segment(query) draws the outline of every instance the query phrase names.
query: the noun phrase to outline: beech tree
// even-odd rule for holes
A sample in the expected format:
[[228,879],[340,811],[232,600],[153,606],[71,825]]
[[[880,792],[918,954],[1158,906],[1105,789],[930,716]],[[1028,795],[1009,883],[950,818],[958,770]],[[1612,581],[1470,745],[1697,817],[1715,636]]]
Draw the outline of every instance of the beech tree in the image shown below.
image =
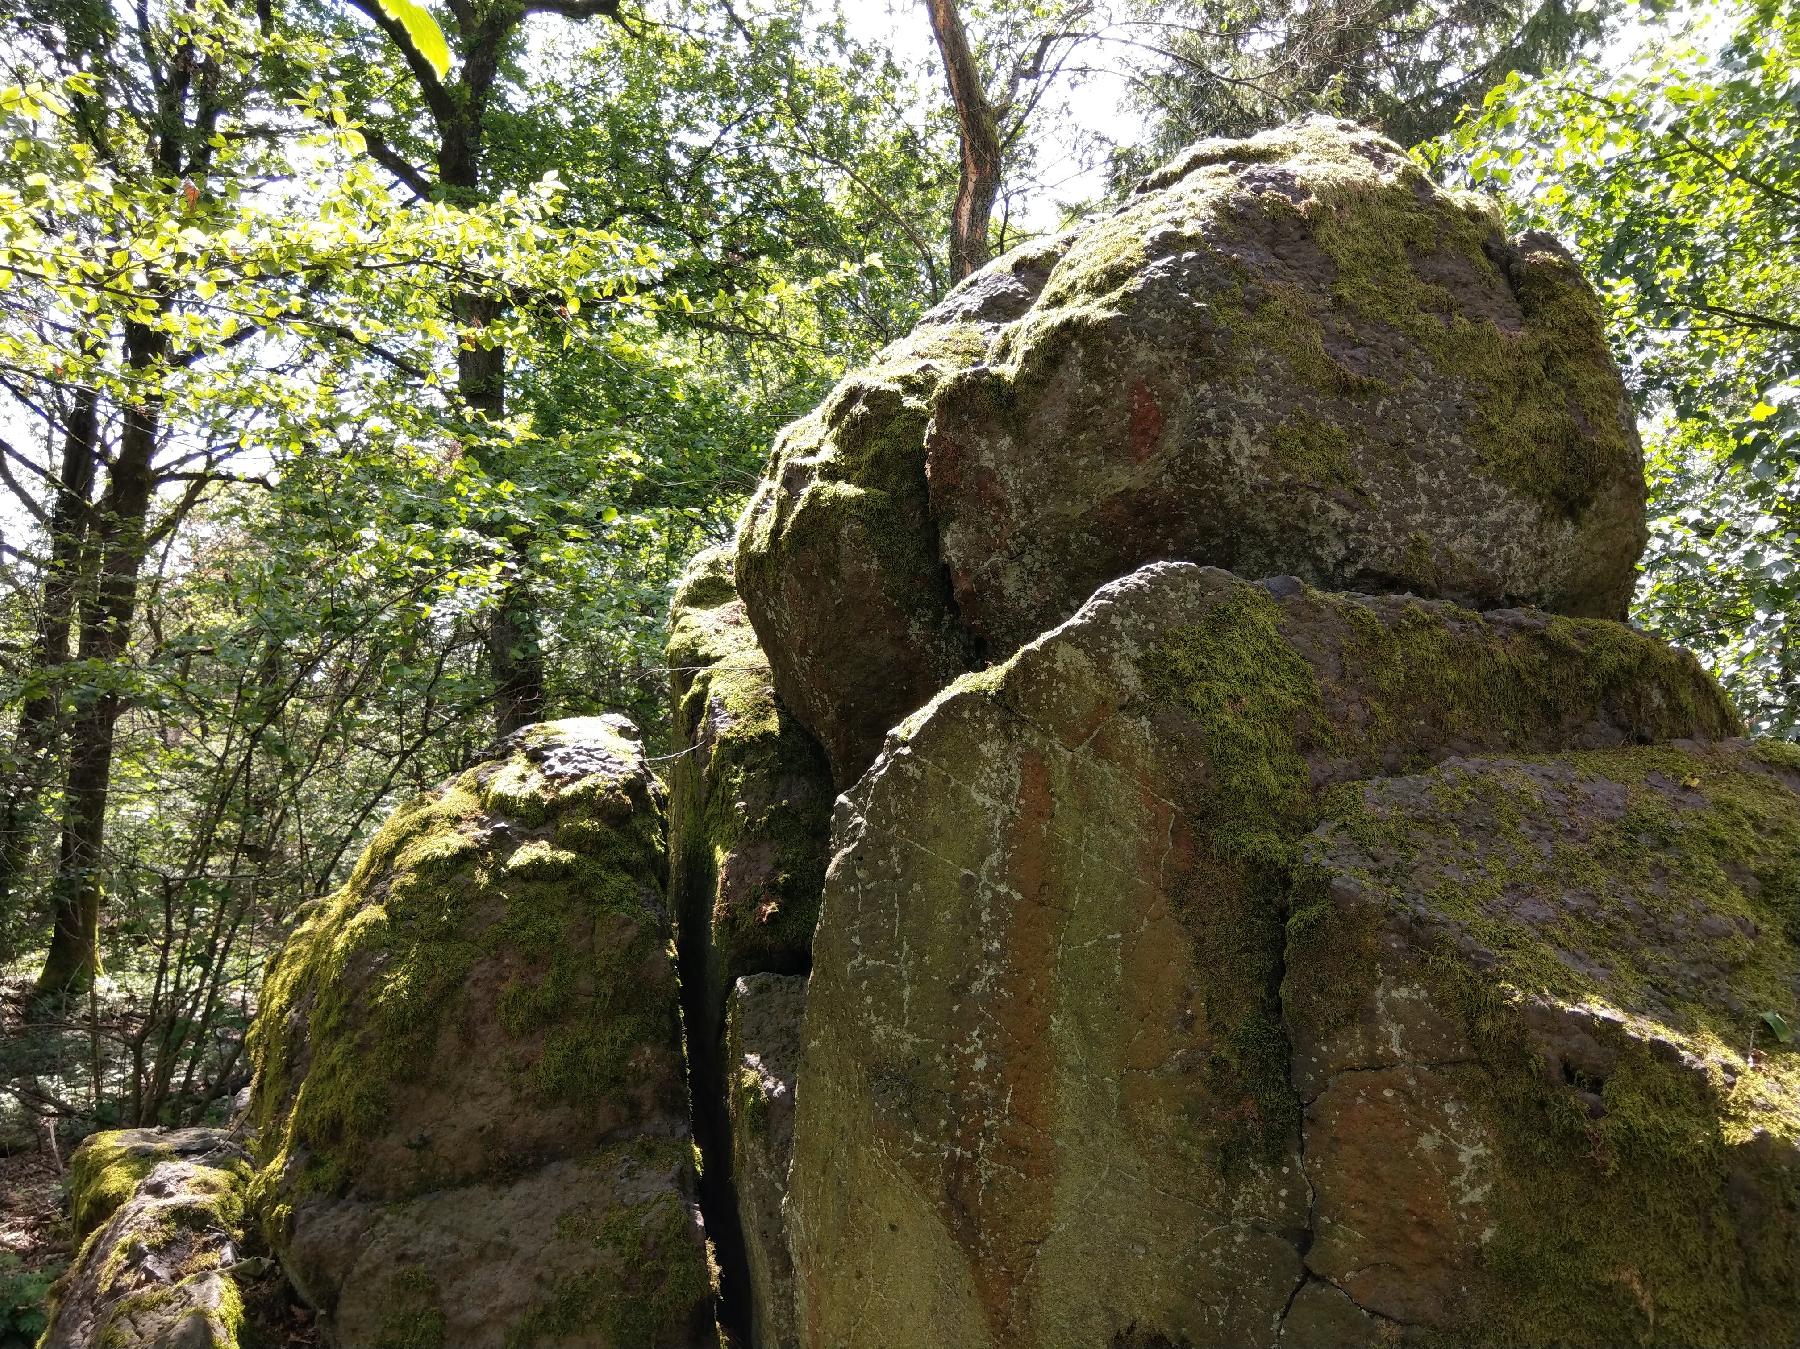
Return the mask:
[[1758,732],[1800,734],[1800,310],[1800,27],[1790,7],[1765,0],[1674,7],[1664,22],[1638,31],[1634,50],[1539,81],[1515,76],[1492,90],[1480,115],[1459,128],[1440,153],[1465,166],[1474,184],[1501,194],[1517,225],[1550,228],[1575,244],[1608,305],[1616,346],[1643,408],[1651,486],[1651,532],[1637,618],[1706,658]]
[[[574,294],[589,283],[615,292],[635,260],[616,236],[552,231],[553,189],[470,207],[398,214],[357,153],[359,134],[321,86],[295,101],[312,105],[308,119],[271,99],[256,77],[265,60],[318,60],[317,45],[267,32],[254,5],[208,0],[121,16],[98,2],[22,16],[20,66],[36,68],[0,93],[14,187],[0,188],[0,278],[6,289],[0,368],[19,407],[36,410],[62,452],[55,471],[13,447],[8,462],[55,485],[45,519],[49,539],[38,608],[42,666],[34,672],[17,725],[11,816],[17,821],[46,782],[53,710],[60,708],[63,763],[52,941],[38,987],[48,996],[79,990],[92,977],[116,725],[132,696],[129,654],[144,562],[213,488],[238,476],[232,464],[328,433],[355,409],[337,398],[373,362],[420,376],[427,398],[444,383],[429,369],[431,348],[463,340],[419,299],[442,276],[456,277],[465,295],[501,295],[525,287]],[[320,169],[300,214],[263,185],[287,180],[296,154]],[[4,855],[15,872],[21,844],[14,829]],[[73,683],[59,654],[73,647]]]

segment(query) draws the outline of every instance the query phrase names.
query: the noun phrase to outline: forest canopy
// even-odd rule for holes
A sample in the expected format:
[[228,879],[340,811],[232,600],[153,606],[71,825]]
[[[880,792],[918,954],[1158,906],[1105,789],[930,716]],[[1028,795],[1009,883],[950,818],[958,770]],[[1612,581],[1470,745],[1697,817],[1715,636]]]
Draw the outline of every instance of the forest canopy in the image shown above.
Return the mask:
[[694,551],[727,537],[780,428],[994,254],[1109,204],[1184,143],[1324,111],[1378,127],[1445,179],[1496,195],[1511,229],[1546,228],[1573,247],[1604,297],[1614,350],[1638,402],[1650,473],[1652,533],[1633,618],[1700,656],[1759,733],[1800,738],[1800,24],[1776,0],[1118,0],[928,0],[877,7],[700,0],[0,0],[0,958],[17,1006],[87,1037],[22,1039],[5,1050],[6,1128],[57,1120],[197,1120],[245,1082],[242,1036],[267,957],[303,913],[339,885],[375,821],[515,728],[547,716],[624,711],[666,752],[664,622],[675,577]]

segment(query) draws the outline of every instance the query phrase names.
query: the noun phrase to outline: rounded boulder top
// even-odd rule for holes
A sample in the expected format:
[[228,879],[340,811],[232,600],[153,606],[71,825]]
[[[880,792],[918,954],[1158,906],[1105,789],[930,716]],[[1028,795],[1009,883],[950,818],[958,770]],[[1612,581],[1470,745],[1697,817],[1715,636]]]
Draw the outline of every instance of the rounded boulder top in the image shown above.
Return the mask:
[[1631,405],[1607,345],[1598,299],[1562,246],[1544,234],[1509,238],[1492,202],[1439,187],[1393,142],[1346,122],[1314,117],[1250,139],[1200,142],[1147,180],[1119,209],[990,263],[785,435],[739,535],[739,583],[785,699],[825,742],[841,783],[865,767],[884,731],[964,667],[1003,657],[1072,614],[1096,588],[1152,560],[1193,560],[1253,577],[1289,573],[1324,588],[1452,599],[1478,609],[1528,605],[1575,616],[1622,618],[1645,536],[1642,458]]

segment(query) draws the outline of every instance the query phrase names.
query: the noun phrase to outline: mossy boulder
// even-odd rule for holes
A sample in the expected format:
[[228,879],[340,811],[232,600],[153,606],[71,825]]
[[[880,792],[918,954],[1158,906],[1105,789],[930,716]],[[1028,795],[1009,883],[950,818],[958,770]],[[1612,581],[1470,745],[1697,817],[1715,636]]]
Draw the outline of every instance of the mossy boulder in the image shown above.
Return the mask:
[[244,1256],[246,1191],[251,1169],[246,1151],[223,1130],[198,1128],[178,1130],[137,1129],[94,1134],[71,1156],[68,1181],[73,1230],[81,1244],[78,1256],[53,1292],[53,1310],[39,1349],[238,1349],[244,1319],[243,1300],[235,1274]]
[[751,1345],[781,1349],[796,1344],[791,1263],[783,1214],[792,1149],[794,1106],[806,1002],[807,978],[795,975],[756,974],[738,980],[730,1000],[726,1052],[733,1189],[745,1249],[751,1316]]
[[1524,603],[1572,616],[1623,618],[1645,532],[1642,463],[1632,410],[1606,344],[1598,301],[1566,253],[1545,235],[1508,239],[1492,206],[1439,189],[1391,142],[1345,123],[1314,118],[1249,140],[1204,142],[1159,173],[1119,210],[989,265],[784,435],[739,531],[739,583],[784,699],[824,743],[841,789],[869,764],[886,730],[961,671],[1005,656],[1074,612],[1096,587],[1153,560],[1185,559],[1255,576],[1290,573],[1327,588],[1448,598],[1480,608]]
[[[1415,773],[1455,754],[1615,747],[1735,732],[1737,721],[1694,661],[1618,624],[1513,610],[1482,615],[1445,602],[1321,593],[1289,578],[1253,584],[1213,568],[1157,563],[1103,588],[1075,616],[994,669],[965,676],[896,728],[876,764],[839,802],[809,994],[787,1205],[801,1341],[814,1346],[1272,1344],[1304,1283],[1311,1214],[1281,995],[1287,898],[1298,850],[1333,786],[1386,773]],[[1318,1337],[1363,1315],[1319,1293],[1304,1300]]]
[[1310,1276],[1382,1318],[1468,1343],[1782,1345],[1800,1342],[1800,1051],[1773,1029],[1800,1024],[1800,756],[1789,747],[1732,745],[1601,751],[1538,759],[1453,760],[1427,773],[1347,789],[1305,845],[1285,967],[1283,1002],[1300,1096],[1312,1241],[1304,1258]]
[[258,1138],[253,1208],[288,1274],[340,1344],[363,1346],[677,1345],[710,1341],[711,1281],[698,1212],[664,867],[662,795],[629,722],[610,716],[549,723],[518,732],[481,763],[396,812],[377,833],[345,886],[297,931],[270,970],[250,1043],[256,1075],[250,1113]]
[[1027,246],[997,260],[923,317],[913,331],[841,382],[817,410],[785,429],[737,533],[736,580],[785,704],[820,741],[839,786],[852,782],[873,757],[886,730],[975,661],[975,647],[958,619],[938,549],[923,447],[933,397],[942,381],[985,360],[1006,324],[1025,312],[1051,273],[1067,238]]

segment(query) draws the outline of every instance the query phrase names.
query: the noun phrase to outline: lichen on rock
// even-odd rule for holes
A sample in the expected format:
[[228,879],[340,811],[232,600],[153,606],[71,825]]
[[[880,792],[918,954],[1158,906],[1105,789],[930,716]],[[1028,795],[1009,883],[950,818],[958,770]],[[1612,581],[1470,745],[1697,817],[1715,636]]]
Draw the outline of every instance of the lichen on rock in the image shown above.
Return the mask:
[[1733,733],[1737,721],[1694,661],[1617,625],[1514,611],[1480,614],[1443,602],[1320,593],[1288,578],[1255,584],[1191,564],[1155,564],[1101,589],[1079,613],[993,669],[964,677],[898,726],[878,762],[840,803],[811,980],[788,1202],[802,1341],[813,1345],[1113,1343],[1274,1343],[1288,1302],[1302,1288],[1309,1204],[1281,996],[1287,893],[1298,849],[1334,785],[1485,751],[1529,752]]
[[1800,1051],[1777,1041],[1762,1017],[1800,1018],[1800,769],[1749,746],[1688,744],[1522,759],[1453,760],[1426,774],[1347,788],[1306,846],[1287,953],[1283,1003],[1294,1044],[1295,1083],[1306,1105],[1305,1161],[1314,1201],[1308,1268],[1374,1314],[1441,1333],[1512,1343],[1790,1344],[1800,1324]]
[[39,1346],[48,1349],[239,1349],[244,1302],[233,1272],[244,1252],[245,1195],[251,1167],[244,1149],[223,1130],[198,1128],[179,1130],[134,1129],[92,1135],[70,1158],[69,1197],[79,1253],[53,1292],[53,1309]]
[[1006,655],[1073,613],[1096,587],[1153,560],[1186,559],[1255,576],[1290,573],[1327,588],[1448,598],[1483,609],[1518,603],[1579,617],[1623,618],[1644,533],[1642,463],[1631,407],[1606,343],[1597,299],[1565,252],[1545,235],[1507,239],[1493,209],[1437,187],[1393,143],[1344,123],[1315,118],[1246,141],[1206,142],[1175,162],[1116,211],[990,265],[786,433],[739,531],[739,583],[784,699],[825,746],[841,789],[872,760],[883,732],[959,672]]
[[[527,728],[446,785],[402,807],[376,834],[345,887],[296,933],[270,971],[250,1044],[256,1073],[251,1118],[257,1133],[256,1214],[294,1284],[345,1343],[415,1343],[421,1327],[442,1326],[440,1343],[471,1346],[574,1342],[610,1345],[700,1342],[710,1324],[711,1283],[697,1207],[664,870],[662,794],[623,718],[586,718]],[[408,1339],[396,1342],[386,1327],[402,1305]]]

